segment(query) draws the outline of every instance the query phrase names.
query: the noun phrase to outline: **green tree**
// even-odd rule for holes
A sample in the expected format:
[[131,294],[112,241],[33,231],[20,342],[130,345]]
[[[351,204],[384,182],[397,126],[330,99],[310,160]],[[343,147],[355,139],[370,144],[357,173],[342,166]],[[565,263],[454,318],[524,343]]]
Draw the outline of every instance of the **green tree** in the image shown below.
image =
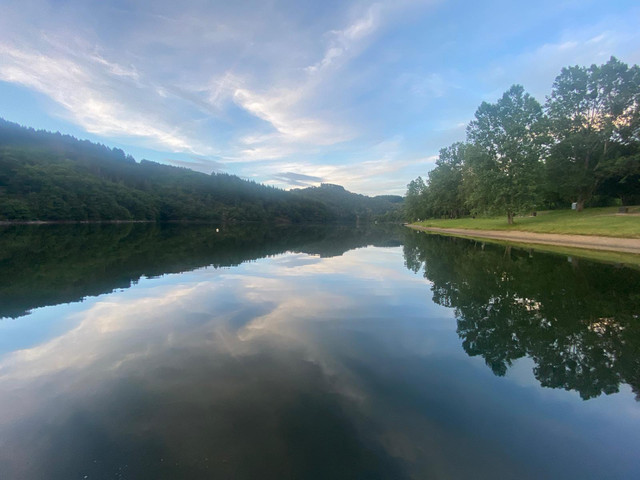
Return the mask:
[[418,177],[410,182],[407,186],[407,191],[405,197],[405,217],[410,221],[414,221],[420,219],[428,218],[427,203],[427,187],[422,177]]
[[553,143],[547,163],[548,182],[556,192],[562,192],[567,200],[577,201],[577,210],[581,211],[601,183],[613,177],[618,177],[622,186],[628,178],[629,163],[625,157],[637,155],[640,138],[640,71],[637,66],[630,67],[613,57],[608,62],[600,66],[594,65],[587,67],[576,66],[564,68],[554,82],[551,95],[547,99],[546,110],[550,120]]
[[508,222],[512,225],[514,214],[532,210],[538,200],[542,164],[541,160],[545,143],[545,118],[540,104],[519,85],[514,85],[494,104],[483,102],[475,113],[475,119],[471,121],[467,129],[468,140],[477,147],[474,157],[482,168],[470,168],[466,172],[473,177],[467,187],[468,198],[479,203],[485,211],[506,213]]
[[464,204],[471,213],[476,214],[482,212],[491,212],[495,210],[494,201],[495,194],[493,180],[498,173],[495,172],[496,164],[492,156],[484,149],[469,143],[465,153],[465,162],[463,167],[461,193]]
[[428,191],[431,209],[435,215],[440,216],[445,215],[451,218],[457,218],[465,212],[461,190],[462,186],[462,174],[467,144],[457,142],[448,147],[441,149],[439,155],[435,168],[428,173]]

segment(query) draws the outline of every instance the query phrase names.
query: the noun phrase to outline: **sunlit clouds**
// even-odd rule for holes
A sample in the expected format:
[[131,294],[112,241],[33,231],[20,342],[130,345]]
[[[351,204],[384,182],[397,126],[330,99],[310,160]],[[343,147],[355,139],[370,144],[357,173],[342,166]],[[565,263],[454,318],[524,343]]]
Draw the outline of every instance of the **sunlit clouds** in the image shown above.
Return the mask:
[[133,104],[123,101],[113,91],[120,88],[146,95],[147,91],[139,83],[139,77],[136,71],[110,62],[99,56],[93,55],[80,60],[58,56],[45,56],[35,51],[22,50],[5,44],[0,46],[0,54],[4,60],[0,66],[0,78],[5,81],[17,83],[35,90],[48,96],[62,107],[75,121],[89,132],[107,137],[118,136],[123,137],[138,137],[173,152],[194,152],[198,148],[193,144],[175,128],[161,122],[161,115],[154,116],[145,108],[138,108]]
[[[367,194],[404,193],[406,184],[418,175],[424,176],[433,164],[424,161],[452,142],[464,140],[464,127],[482,100],[495,101],[512,83],[520,83],[542,102],[562,66],[605,62],[612,54],[630,64],[640,62],[640,34],[636,31],[640,11],[634,2],[571,2],[518,5],[426,0],[383,2],[352,0],[345,2],[205,2],[198,0],[179,2],[55,2],[51,0],[6,0],[0,8],[0,117],[37,128],[44,126],[111,145],[119,145],[136,157],[193,168],[203,172],[222,171],[287,189],[326,182],[340,184],[353,191]],[[29,109],[11,100],[18,94],[29,100]]]

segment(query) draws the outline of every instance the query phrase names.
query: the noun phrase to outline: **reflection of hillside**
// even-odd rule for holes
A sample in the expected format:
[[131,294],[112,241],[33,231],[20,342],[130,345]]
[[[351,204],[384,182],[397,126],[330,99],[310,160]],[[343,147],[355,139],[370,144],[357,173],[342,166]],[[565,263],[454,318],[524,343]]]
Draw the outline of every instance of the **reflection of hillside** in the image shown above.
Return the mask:
[[416,272],[423,268],[425,277],[432,281],[433,301],[455,309],[459,334],[466,352],[472,356],[481,355],[496,375],[504,375],[514,360],[528,355],[535,363],[534,374],[543,386],[578,391],[584,399],[617,392],[621,383],[630,384],[636,393],[640,393],[640,272],[615,266],[519,250],[460,239],[422,234],[413,231],[405,240],[405,258],[407,267]]
[[0,284],[0,317],[18,317],[37,307],[82,300],[86,296],[98,295],[119,288],[127,288],[142,276],[149,277],[192,270],[204,266],[225,267],[288,251],[295,251],[326,256],[340,255],[348,250],[367,245],[400,245],[401,230],[397,227],[369,227],[362,228],[322,226],[310,227],[269,227],[261,225],[227,228],[217,233],[215,227],[200,225],[121,224],[117,225],[54,225],[5,227],[0,232],[0,277],[4,280]]

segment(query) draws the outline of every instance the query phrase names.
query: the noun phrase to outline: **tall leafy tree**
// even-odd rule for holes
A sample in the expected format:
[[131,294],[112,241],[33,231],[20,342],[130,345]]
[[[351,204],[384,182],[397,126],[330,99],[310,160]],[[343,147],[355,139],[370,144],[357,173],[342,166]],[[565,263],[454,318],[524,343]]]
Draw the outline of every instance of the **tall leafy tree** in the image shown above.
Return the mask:
[[[576,66],[564,68],[555,80],[551,95],[547,98],[546,108],[550,121],[553,143],[547,165],[548,181],[556,192],[563,192],[568,199],[577,202],[577,209],[582,210],[586,201],[590,199],[601,182],[617,177],[621,185],[635,174],[633,158],[638,155],[640,140],[640,71],[637,66],[630,67],[613,57],[606,64],[587,67]],[[622,188],[628,190],[628,184]]]
[[467,144],[457,142],[448,147],[441,149],[434,169],[429,172],[428,177],[428,187],[430,203],[431,208],[434,214],[440,216],[445,215],[451,218],[457,218],[465,211],[462,194],[462,172]]
[[422,177],[418,177],[410,182],[407,186],[407,191],[405,197],[405,217],[412,221],[427,217],[429,213],[427,205],[427,187]]
[[476,147],[469,166],[466,171],[469,178],[466,190],[471,203],[489,212],[506,212],[508,223],[512,225],[514,214],[532,210],[538,200],[542,164],[541,159],[544,151],[545,139],[545,118],[541,105],[519,85],[513,85],[495,104],[483,102],[475,113],[475,119],[471,121],[467,129],[468,140]]

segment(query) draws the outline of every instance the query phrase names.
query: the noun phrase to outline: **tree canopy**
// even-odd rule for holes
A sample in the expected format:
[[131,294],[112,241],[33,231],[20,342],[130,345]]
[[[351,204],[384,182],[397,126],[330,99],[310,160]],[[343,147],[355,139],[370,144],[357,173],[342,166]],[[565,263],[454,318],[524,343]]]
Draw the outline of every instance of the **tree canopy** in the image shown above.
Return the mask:
[[[475,118],[467,127],[467,138],[477,149],[467,169],[467,175],[473,184],[473,190],[477,190],[473,201],[487,211],[501,211],[507,215],[508,222],[512,223],[514,214],[532,210],[536,204],[541,173],[545,123],[541,105],[519,85],[514,85],[494,104],[483,102],[475,113]],[[479,163],[472,160],[482,158]]]
[[575,201],[578,211],[587,205],[604,205],[619,202],[624,205],[640,201],[640,66],[630,67],[613,57],[603,65],[565,67],[556,78],[544,107],[519,85],[513,85],[494,103],[482,102],[468,126],[466,143],[455,143],[441,150],[434,169],[430,171],[426,182],[410,183],[407,190],[405,215],[407,220],[434,217],[457,217],[468,214],[503,213],[511,224],[514,214],[525,214],[540,208],[566,207]]
[[368,197],[334,189],[320,196],[309,190],[289,192],[242,179],[225,173],[206,174],[186,169],[143,160],[139,163],[119,149],[78,140],[70,136],[29,129],[0,119],[0,221],[102,221],[125,220],[152,221],[200,221],[220,223],[244,222],[319,223],[340,221],[371,220],[386,215],[392,217],[401,207],[401,197]]
[[549,117],[553,139],[548,160],[549,183],[559,195],[575,199],[579,211],[584,207],[584,203],[590,199],[600,184],[613,177],[619,177],[618,183],[624,184],[629,178],[629,174],[638,176],[638,172],[628,163],[629,157],[635,157],[637,162],[640,127],[638,120],[640,113],[640,71],[637,65],[632,68],[612,57],[608,62],[600,66],[594,65],[587,67],[576,66],[564,68],[554,82],[551,94],[547,101],[547,113]]

